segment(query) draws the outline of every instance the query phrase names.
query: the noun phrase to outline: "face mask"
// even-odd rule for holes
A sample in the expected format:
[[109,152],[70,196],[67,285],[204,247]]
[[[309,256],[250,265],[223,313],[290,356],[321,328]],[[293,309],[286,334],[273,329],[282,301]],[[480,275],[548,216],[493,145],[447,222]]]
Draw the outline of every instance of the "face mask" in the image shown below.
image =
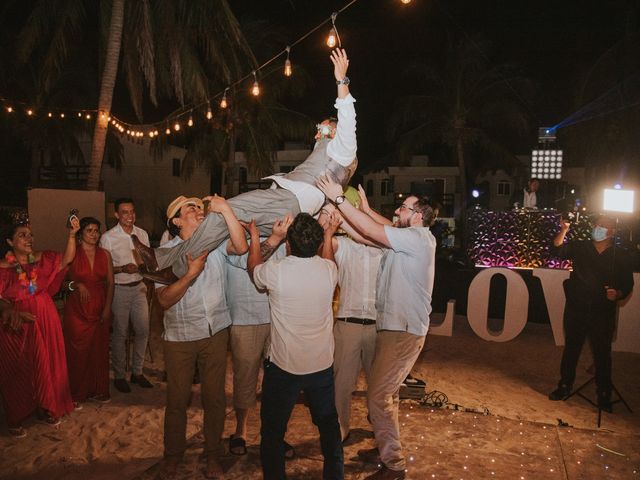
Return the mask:
[[597,242],[603,241],[607,238],[607,234],[608,232],[607,228],[599,226],[597,226],[593,228],[592,233],[592,239]]

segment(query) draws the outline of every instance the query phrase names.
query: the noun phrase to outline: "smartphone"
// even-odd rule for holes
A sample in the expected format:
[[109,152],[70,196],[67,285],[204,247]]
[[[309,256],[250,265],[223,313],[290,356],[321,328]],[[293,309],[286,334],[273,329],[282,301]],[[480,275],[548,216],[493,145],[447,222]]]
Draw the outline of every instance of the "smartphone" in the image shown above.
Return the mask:
[[67,220],[67,228],[72,228],[71,222],[74,218],[78,220],[78,216],[79,210],[75,208],[74,208],[70,210]]

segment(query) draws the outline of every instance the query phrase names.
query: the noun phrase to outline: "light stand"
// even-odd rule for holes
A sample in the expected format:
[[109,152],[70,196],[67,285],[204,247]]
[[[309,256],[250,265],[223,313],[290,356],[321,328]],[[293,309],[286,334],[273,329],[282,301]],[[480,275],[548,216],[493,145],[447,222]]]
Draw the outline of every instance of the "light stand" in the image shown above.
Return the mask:
[[[634,204],[634,191],[630,190],[623,190],[620,188],[605,189],[603,193],[603,210],[617,214],[622,213],[632,213]],[[594,406],[598,408],[597,427],[600,428],[601,422],[602,406],[583,394],[582,390],[588,385],[595,382],[595,376],[592,377],[562,400],[567,400],[575,395],[579,396]],[[609,286],[614,285],[615,262],[617,245],[616,239],[614,235],[613,242],[613,248],[612,263],[609,278]],[[616,400],[610,401],[611,406],[617,403],[622,403],[630,413],[633,413],[630,407],[612,382],[611,383],[612,390],[617,396]],[[615,231],[617,235],[619,223],[619,215],[615,216]]]

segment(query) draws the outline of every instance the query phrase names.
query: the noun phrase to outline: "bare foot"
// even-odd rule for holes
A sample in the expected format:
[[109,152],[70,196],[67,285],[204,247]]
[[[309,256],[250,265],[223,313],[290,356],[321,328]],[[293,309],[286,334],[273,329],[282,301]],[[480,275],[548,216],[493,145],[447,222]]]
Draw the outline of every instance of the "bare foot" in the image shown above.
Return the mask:
[[208,456],[206,469],[205,476],[208,480],[209,479],[223,480],[224,476],[224,472],[222,466],[217,458],[213,456]]

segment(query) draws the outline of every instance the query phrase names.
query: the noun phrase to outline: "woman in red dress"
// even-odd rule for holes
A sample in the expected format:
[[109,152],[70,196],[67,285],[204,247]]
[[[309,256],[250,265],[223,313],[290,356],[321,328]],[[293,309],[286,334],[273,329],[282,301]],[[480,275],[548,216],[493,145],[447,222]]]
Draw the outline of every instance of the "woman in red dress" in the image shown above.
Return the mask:
[[64,330],[70,388],[73,400],[76,405],[89,399],[105,403],[110,401],[109,388],[109,331],[112,313],[111,307],[114,289],[114,280],[112,260],[108,251],[97,246],[100,236],[100,222],[91,216],[80,219],[79,241],[76,256],[68,272],[70,294],[67,299],[64,314]]
[[10,249],[0,263],[0,390],[10,433],[17,437],[25,436],[26,432],[21,425],[22,421],[37,411],[40,418],[51,425],[59,425],[59,417],[72,411],[73,406],[69,388],[63,336],[60,320],[52,296],[60,287],[67,267],[74,259],[76,248],[75,235],[79,228],[79,221],[74,216],[64,254],[51,251],[33,251],[33,236],[27,220],[22,220],[8,229],[4,236],[7,245]]

